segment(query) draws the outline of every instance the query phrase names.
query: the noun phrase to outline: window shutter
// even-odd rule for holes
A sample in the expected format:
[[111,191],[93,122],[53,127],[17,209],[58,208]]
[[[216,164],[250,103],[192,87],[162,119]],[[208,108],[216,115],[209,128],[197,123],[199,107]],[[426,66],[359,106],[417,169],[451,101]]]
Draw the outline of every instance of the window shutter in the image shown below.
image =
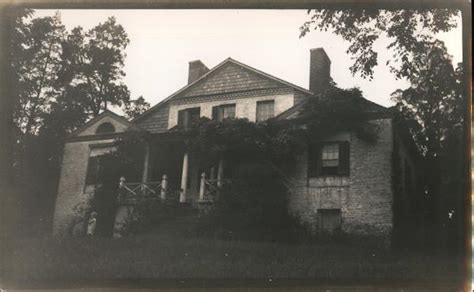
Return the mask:
[[349,175],[350,173],[350,147],[349,142],[345,141],[347,142],[341,142],[339,145],[339,167],[338,171],[340,175]]
[[316,143],[310,143],[308,147],[308,177],[316,177],[320,175],[321,173],[321,145]]
[[218,114],[219,106],[214,106],[212,109],[212,120],[217,121],[218,121]]

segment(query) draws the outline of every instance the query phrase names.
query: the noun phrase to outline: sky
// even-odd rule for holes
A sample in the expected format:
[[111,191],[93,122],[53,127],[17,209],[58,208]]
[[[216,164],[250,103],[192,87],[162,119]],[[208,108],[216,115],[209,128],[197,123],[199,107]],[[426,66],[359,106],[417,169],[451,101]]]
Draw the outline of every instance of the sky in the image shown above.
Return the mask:
[[[375,69],[374,78],[370,81],[351,74],[349,68],[354,63],[346,52],[350,44],[338,36],[329,32],[314,31],[303,38],[299,38],[299,28],[308,17],[306,10],[59,10],[63,22],[68,30],[78,26],[89,29],[111,16],[115,16],[118,23],[123,26],[129,37],[130,43],[126,50],[127,55],[124,70],[126,74],[124,81],[130,90],[132,100],[142,95],[152,106],[186,85],[188,76],[188,62],[194,60],[202,60],[210,69],[229,57],[304,88],[309,88],[309,53],[311,48],[323,47],[331,60],[331,76],[338,86],[344,88],[359,87],[366,98],[384,106],[391,106],[390,95],[394,90],[408,88],[408,82],[396,79],[385,64],[392,54],[386,49],[389,39],[382,37],[375,44],[375,48],[379,55],[379,64]],[[461,21],[459,16],[458,27],[450,32],[438,34],[438,38],[444,41],[455,64],[462,61],[462,36]],[[53,15],[57,10],[36,10],[36,16]]]

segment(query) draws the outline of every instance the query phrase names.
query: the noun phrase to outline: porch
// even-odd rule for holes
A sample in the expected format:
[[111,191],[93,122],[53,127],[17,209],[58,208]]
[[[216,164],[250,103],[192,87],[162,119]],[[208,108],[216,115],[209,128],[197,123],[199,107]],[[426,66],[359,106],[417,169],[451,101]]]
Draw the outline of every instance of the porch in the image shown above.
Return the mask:
[[175,135],[155,135],[148,138],[145,143],[143,157],[143,167],[141,173],[141,179],[137,182],[138,174],[130,179],[125,176],[120,177],[118,189],[118,205],[128,205],[133,204],[138,200],[159,200],[166,203],[187,204],[196,207],[201,203],[213,203],[217,198],[219,191],[224,184],[230,181],[224,178],[225,160],[223,157],[203,163],[200,159],[187,150],[182,137]]

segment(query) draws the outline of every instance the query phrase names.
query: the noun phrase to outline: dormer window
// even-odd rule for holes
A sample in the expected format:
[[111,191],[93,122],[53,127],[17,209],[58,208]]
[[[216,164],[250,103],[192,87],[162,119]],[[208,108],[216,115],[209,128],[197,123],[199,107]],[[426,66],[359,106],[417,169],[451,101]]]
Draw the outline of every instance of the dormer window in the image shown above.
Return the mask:
[[219,122],[225,119],[230,119],[235,118],[235,111],[236,105],[234,104],[223,104],[225,105],[214,106],[212,109],[212,119]]
[[197,121],[200,117],[200,107],[197,107],[193,108],[189,108],[178,111],[178,128],[183,129],[189,129],[191,125]]
[[104,122],[98,126],[96,130],[96,134],[114,133],[115,132],[115,128],[112,124],[108,122]]

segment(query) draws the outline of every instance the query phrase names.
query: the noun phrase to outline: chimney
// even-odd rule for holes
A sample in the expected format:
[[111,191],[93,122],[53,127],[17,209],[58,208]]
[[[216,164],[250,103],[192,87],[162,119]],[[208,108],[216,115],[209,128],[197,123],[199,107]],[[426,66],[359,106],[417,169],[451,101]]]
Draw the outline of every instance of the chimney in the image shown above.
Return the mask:
[[194,60],[196,61],[190,61],[189,64],[188,83],[189,84],[193,82],[202,76],[209,71],[209,68],[203,63],[199,60]]
[[325,90],[329,86],[330,80],[330,66],[331,62],[329,58],[323,48],[315,48],[310,50],[310,79],[309,88],[313,93],[317,94]]

